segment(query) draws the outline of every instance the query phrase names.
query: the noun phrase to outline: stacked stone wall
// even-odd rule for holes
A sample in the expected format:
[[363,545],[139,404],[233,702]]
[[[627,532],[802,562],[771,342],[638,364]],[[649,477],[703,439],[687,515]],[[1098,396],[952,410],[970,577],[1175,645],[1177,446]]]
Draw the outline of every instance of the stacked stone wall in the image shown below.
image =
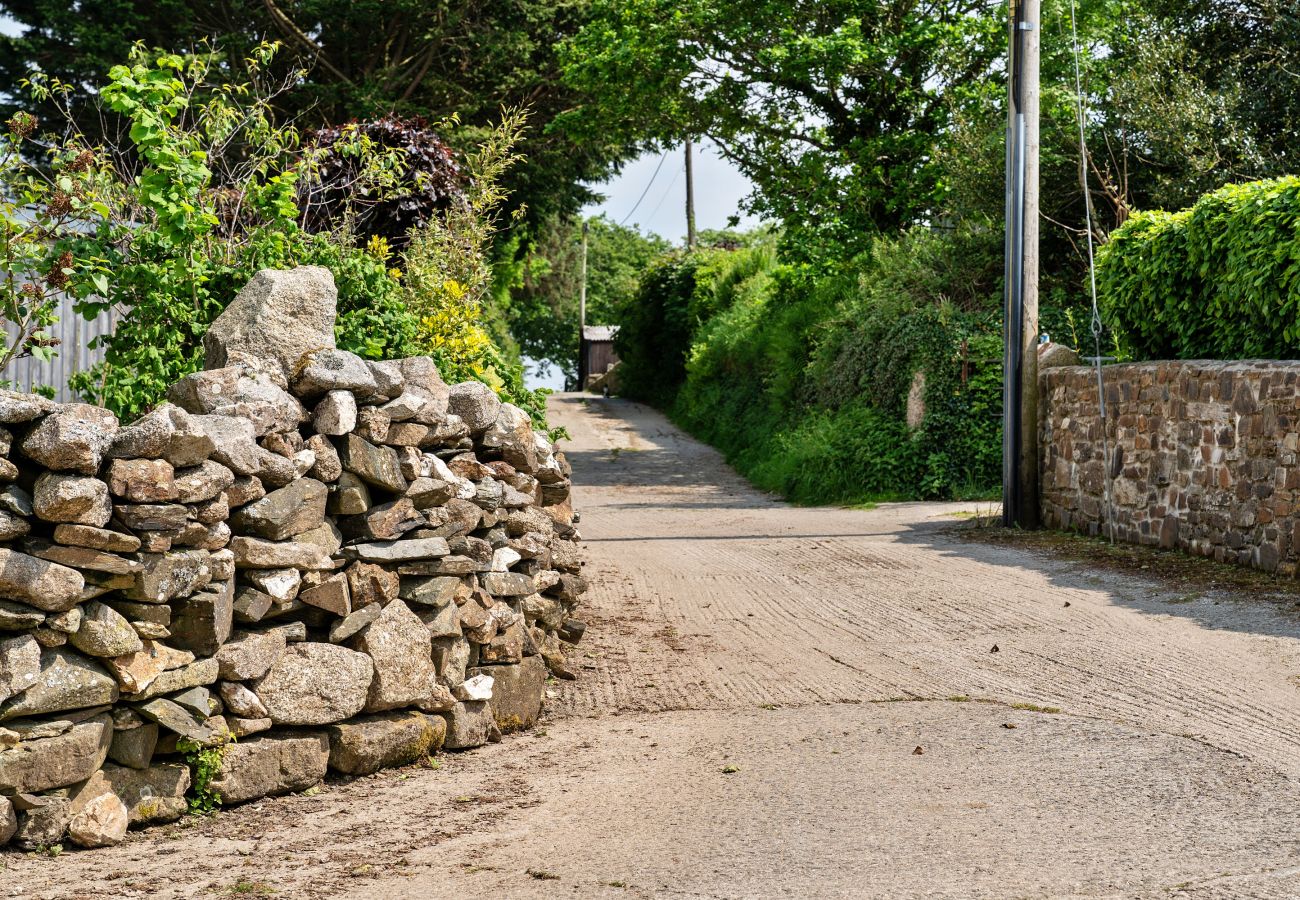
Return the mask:
[[[478,382],[446,385],[431,358],[370,362],[334,347],[335,289],[327,269],[259,272],[212,327],[204,342],[208,367],[171,387],[167,401],[125,427],[106,409],[0,391],[0,843],[30,849],[65,843],[91,848],[120,841],[129,827],[177,819],[204,797],[228,804],[309,788],[332,771],[352,776],[418,761],[439,750],[472,748],[537,720],[548,675],[570,677],[564,654],[583,628],[571,615],[584,588],[567,463],[524,413]],[[210,747],[221,756],[215,774],[194,762]]]
[[[1103,367],[1117,540],[1180,550],[1294,576],[1300,556],[1300,362],[1278,361],[1213,362],[1175,361]],[[1096,534],[1105,533],[1104,498],[1106,474],[1095,370],[1085,366],[1045,369],[1041,377],[1041,513],[1046,526]]]

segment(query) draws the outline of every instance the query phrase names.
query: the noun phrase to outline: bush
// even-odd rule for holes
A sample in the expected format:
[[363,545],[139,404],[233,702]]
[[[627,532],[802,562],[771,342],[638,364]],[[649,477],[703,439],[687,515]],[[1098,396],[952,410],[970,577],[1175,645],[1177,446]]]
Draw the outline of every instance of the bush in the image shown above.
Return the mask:
[[1177,213],[1156,212],[1138,213],[1116,231],[1098,253],[1098,288],[1103,314],[1129,352],[1139,358],[1293,358],[1300,354],[1300,176],[1227,186],[1204,196],[1191,208]]
[[[626,311],[619,340],[626,391],[665,408],[683,427],[721,449],[731,463],[758,486],[805,503],[845,503],[887,498],[986,495],[998,484],[1001,464],[1001,374],[997,306],[1000,283],[999,235],[988,229],[938,234],[920,230],[893,240],[880,239],[870,252],[829,272],[778,263],[763,243],[734,251],[713,249],[667,258],[646,274],[637,303]],[[917,429],[906,425],[907,399],[916,371],[924,370],[926,416]]]

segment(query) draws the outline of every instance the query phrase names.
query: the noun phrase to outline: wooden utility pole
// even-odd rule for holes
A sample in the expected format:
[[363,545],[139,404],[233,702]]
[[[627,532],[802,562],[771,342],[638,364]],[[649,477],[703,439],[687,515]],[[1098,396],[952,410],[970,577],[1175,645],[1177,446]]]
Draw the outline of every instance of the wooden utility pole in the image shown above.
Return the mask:
[[580,316],[579,347],[578,378],[577,390],[582,391],[586,390],[587,370],[587,347],[585,335],[587,288],[588,238],[589,224],[585,219],[582,226],[581,241]]
[[692,141],[688,138],[685,142],[685,179],[687,235],[686,239],[687,249],[693,249],[696,244],[693,168],[692,151]]
[[1039,520],[1038,467],[1038,369],[1037,364],[1039,248],[1039,98],[1040,0],[1012,0],[1009,32],[1006,221],[1005,255],[1004,442],[1003,525],[1033,529]]

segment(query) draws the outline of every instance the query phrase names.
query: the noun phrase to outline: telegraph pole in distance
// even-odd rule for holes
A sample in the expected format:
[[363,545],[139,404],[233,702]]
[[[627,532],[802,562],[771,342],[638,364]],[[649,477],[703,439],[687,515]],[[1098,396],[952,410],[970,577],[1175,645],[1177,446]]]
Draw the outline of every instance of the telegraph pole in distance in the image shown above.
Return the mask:
[[1040,0],[1012,0],[1009,31],[1005,265],[1004,344],[1003,525],[1033,529],[1038,523],[1038,381],[1037,360],[1039,249],[1039,92]]
[[688,138],[685,142],[685,178],[687,234],[686,242],[688,249],[694,249],[696,242],[693,168],[692,151],[692,141]]

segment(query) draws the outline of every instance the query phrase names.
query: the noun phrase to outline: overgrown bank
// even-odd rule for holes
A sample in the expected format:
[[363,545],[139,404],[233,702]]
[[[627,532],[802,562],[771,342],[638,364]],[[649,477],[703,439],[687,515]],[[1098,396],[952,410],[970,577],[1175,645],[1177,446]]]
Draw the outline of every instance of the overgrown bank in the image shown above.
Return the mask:
[[744,246],[718,246],[666,256],[645,274],[636,298],[622,312],[618,344],[623,394],[657,405],[688,431],[719,448],[737,469],[759,487],[801,503],[855,503],[881,499],[975,497],[995,492],[1001,474],[1001,393],[999,309],[1001,290],[1001,235],[992,226],[964,227],[949,233],[916,228],[895,239],[879,238],[866,253],[829,268],[784,262],[770,237],[758,237]]

